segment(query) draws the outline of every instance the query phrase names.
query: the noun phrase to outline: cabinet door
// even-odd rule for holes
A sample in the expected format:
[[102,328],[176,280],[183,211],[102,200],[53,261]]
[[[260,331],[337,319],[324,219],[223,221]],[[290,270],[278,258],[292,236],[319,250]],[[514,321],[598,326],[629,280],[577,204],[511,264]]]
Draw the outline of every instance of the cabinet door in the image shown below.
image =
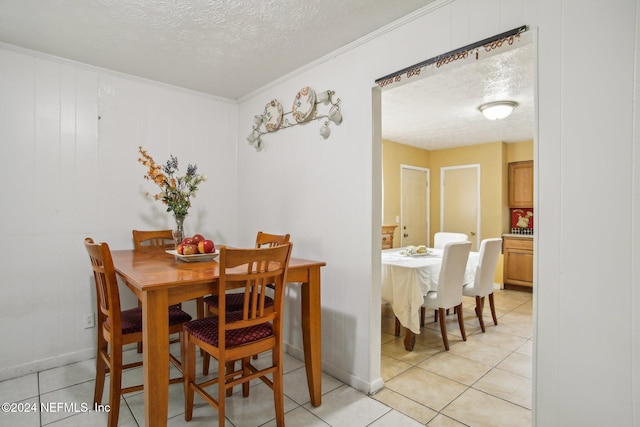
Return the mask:
[[504,255],[504,283],[517,285],[532,286],[533,280],[533,254],[532,250],[514,249],[505,248]]
[[533,161],[525,161],[521,162],[509,163],[509,178],[508,182],[509,188],[509,207],[514,208],[533,208]]

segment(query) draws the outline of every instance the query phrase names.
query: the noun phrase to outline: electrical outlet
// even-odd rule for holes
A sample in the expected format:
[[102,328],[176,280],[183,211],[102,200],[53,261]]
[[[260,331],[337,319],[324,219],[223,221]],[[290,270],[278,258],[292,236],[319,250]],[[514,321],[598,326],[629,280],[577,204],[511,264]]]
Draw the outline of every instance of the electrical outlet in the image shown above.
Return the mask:
[[95,326],[94,313],[90,313],[88,314],[84,314],[82,318],[84,329],[96,327]]

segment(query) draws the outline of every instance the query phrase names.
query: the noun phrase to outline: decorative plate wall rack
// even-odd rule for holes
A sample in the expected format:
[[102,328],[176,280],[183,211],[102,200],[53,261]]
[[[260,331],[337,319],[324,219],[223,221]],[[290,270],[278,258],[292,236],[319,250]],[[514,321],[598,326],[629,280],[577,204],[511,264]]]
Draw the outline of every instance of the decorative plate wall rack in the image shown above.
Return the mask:
[[[280,102],[274,99],[267,103],[262,114],[254,116],[254,121],[251,134],[246,138],[249,143],[255,147],[256,151],[260,151],[263,147],[262,136],[266,134],[317,120],[325,120],[318,132],[325,140],[330,136],[331,130],[328,125],[332,123],[339,125],[343,119],[340,107],[341,99],[334,98],[335,92],[331,90],[316,93],[311,87],[304,87],[295,96],[291,111],[284,113]],[[319,110],[327,110],[322,112]]]

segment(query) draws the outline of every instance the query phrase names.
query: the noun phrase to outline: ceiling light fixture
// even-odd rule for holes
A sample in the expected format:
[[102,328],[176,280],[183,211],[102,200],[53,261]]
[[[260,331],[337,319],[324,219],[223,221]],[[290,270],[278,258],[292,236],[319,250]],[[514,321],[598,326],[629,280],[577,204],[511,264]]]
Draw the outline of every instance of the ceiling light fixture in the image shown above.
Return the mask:
[[518,103],[511,101],[496,101],[483,104],[478,107],[479,111],[484,115],[484,117],[490,120],[498,120],[503,119],[509,116],[513,112],[514,108],[518,106]]

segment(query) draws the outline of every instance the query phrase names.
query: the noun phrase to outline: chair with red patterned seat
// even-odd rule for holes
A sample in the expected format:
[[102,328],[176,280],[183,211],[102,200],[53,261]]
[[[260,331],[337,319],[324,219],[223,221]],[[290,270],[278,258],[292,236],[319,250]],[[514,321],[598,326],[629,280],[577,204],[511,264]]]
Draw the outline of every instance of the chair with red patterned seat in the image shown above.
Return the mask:
[[[244,397],[249,396],[249,381],[258,377],[273,390],[277,426],[284,427],[284,408],[282,351],[282,313],[287,270],[291,254],[292,243],[287,243],[279,246],[245,249],[220,248],[218,293],[225,296],[228,291],[241,292],[244,298],[242,310],[229,312],[226,306],[226,298],[219,298],[218,314],[186,323],[184,327],[185,334],[182,349],[182,359],[184,364],[185,420],[191,421],[194,401],[194,392],[198,393],[204,400],[218,410],[220,427],[225,426],[225,403],[227,391],[242,383]],[[195,381],[196,345],[218,361],[217,378],[199,383]],[[260,368],[252,364],[250,357],[271,349],[271,363]],[[267,308],[265,292],[268,285],[273,287],[273,305]],[[204,388],[213,385],[217,385],[217,399]],[[236,370],[233,365],[233,361],[241,361],[241,367]]]
[[[272,247],[288,243],[290,238],[290,234],[280,235],[266,233],[259,231],[256,238],[255,247],[257,248]],[[237,311],[242,310],[244,302],[244,295],[240,293],[230,293],[225,295],[227,312]],[[218,315],[218,295],[210,295],[204,298],[205,312],[209,315]],[[203,356],[203,375],[207,375],[209,368],[209,356],[205,353]],[[272,307],[274,302],[272,298],[267,295],[265,302],[265,307]],[[256,355],[254,359],[258,357]]]
[[[107,243],[96,243],[90,238],[86,238],[84,244],[91,262],[96,289],[98,326],[97,333],[96,377],[94,395],[94,404],[101,404],[106,372],[110,373],[108,426],[115,427],[118,423],[120,399],[122,394],[142,390],[144,385],[138,385],[122,388],[122,370],[140,366],[143,362],[136,362],[127,364],[123,364],[123,345],[142,341],[142,309],[138,307],[121,311],[119,289],[110,249]],[[183,324],[191,320],[191,316],[177,307],[172,305],[169,310],[169,333],[177,333],[182,337]],[[178,359],[170,355],[171,361],[182,371],[182,365]],[[170,381],[172,383],[182,382],[182,378],[177,378]]]

